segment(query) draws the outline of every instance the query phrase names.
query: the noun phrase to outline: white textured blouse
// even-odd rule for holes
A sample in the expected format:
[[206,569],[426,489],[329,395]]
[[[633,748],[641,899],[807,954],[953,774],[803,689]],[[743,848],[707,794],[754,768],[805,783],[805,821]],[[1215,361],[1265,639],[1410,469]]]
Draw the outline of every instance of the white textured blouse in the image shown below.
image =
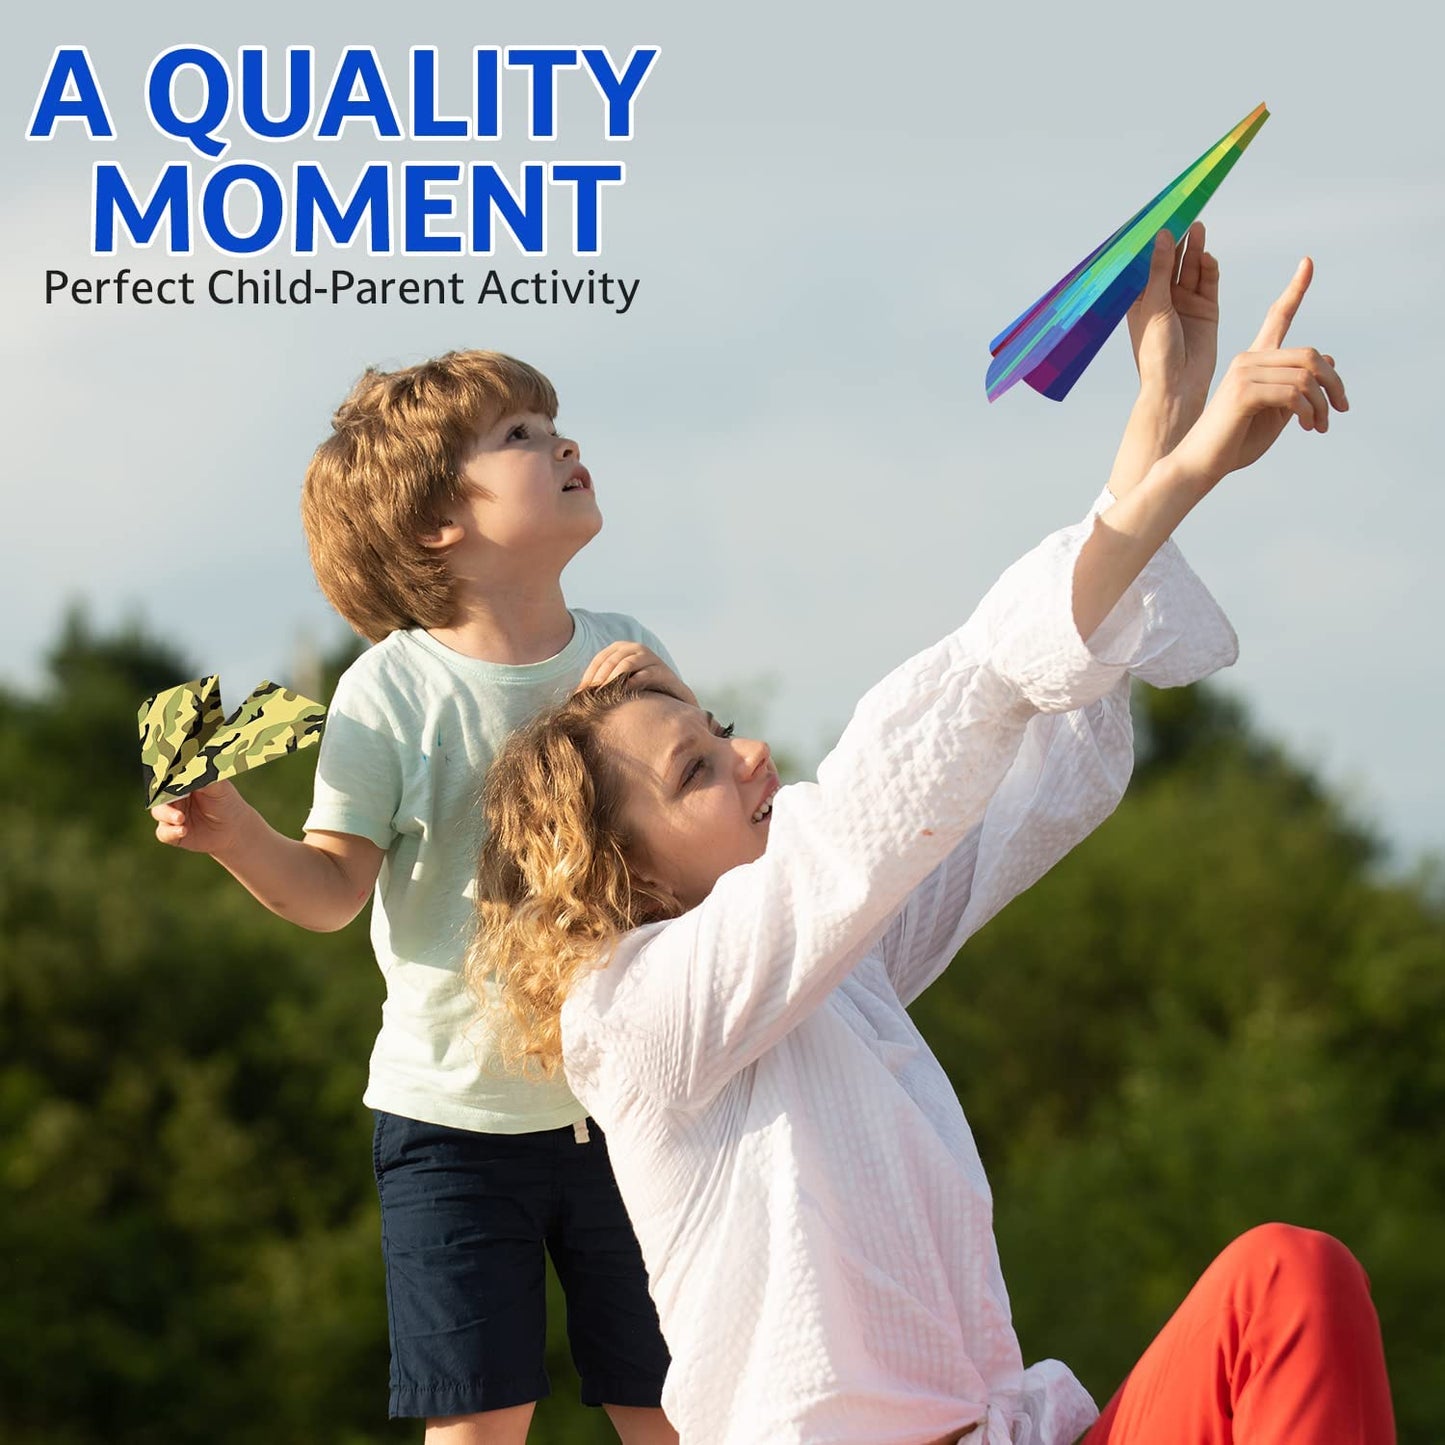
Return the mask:
[[628,933],[608,964],[579,983],[561,1013],[567,1081],[606,1132],[618,1183],[637,1232],[672,1361],[663,1402],[685,1445],[920,1445],[966,1427],[978,1445],[1070,1445],[1097,1415],[1088,1393],[1059,1361],[1023,1366],[993,1235],[991,1194],[971,1132],[950,1082],[905,1011],[974,931],[1045,872],[1114,809],[1132,768],[1128,674],[1162,685],[1183,685],[1235,659],[1233,629],[1171,542],[1164,547],[1086,647],[1071,621],[1074,564],[1094,517],[1048,538],[1002,576],[966,625],[897,669],[867,694],[815,783],[786,786],[776,794],[765,856],[724,875],[703,903],[679,918]]

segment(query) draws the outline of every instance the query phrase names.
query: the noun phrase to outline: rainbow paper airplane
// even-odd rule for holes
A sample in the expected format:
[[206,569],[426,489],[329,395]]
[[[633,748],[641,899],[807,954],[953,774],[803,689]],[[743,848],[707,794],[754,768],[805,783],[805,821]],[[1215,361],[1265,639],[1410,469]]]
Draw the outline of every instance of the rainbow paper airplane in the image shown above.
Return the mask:
[[1050,399],[1063,399],[1146,285],[1154,236],[1167,227],[1177,244],[1269,115],[1262,103],[1034,303],[990,343],[991,360],[985,386],[991,403],[1021,379]]

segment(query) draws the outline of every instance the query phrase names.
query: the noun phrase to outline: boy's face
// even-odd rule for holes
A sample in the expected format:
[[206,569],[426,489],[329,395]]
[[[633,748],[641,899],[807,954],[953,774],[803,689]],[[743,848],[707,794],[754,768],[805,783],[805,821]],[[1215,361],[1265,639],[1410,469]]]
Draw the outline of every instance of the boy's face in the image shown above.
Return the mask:
[[563,564],[599,531],[602,521],[589,471],[581,464],[579,444],[558,434],[551,419],[541,413],[509,413],[480,431],[460,470],[469,490],[455,519],[465,530],[467,548],[494,554],[498,550],[528,555],[528,560],[557,559]]

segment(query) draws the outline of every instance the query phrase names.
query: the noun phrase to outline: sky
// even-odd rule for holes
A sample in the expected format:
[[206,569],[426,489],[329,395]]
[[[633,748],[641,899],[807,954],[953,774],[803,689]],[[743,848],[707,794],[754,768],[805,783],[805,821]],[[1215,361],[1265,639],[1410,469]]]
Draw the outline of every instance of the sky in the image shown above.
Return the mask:
[[[366,365],[404,365],[458,346],[508,350],[548,372],[595,481],[607,525],[563,579],[574,605],[634,613],[660,634],[703,697],[743,689],[748,726],[815,760],[876,677],[962,620],[998,572],[1043,534],[1082,515],[1106,478],[1135,384],[1122,329],[1062,405],[1020,387],[990,406],[982,388],[990,337],[1261,100],[1273,115],[1203,214],[1222,272],[1221,364],[1246,344],[1302,254],[1314,256],[1317,280],[1290,338],[1335,354],[1353,406],[1324,437],[1291,431],[1255,469],[1228,478],[1181,529],[1179,542],[1237,625],[1242,658],[1224,680],[1266,730],[1326,777],[1391,843],[1400,866],[1445,849],[1445,770],[1440,761],[1445,495],[1437,456],[1445,140],[1435,88],[1445,20],[1422,4],[1154,6],[756,5],[387,6],[356,0],[340,20],[265,0],[220,12],[157,3],[138,10],[86,2],[24,9],[0,57],[6,190],[0,220],[0,387],[6,419],[0,685],[35,688],[67,607],[81,601],[99,626],[137,617],[175,643],[236,702],[262,676],[293,682],[301,657],[346,635],[311,578],[297,513],[300,478],[333,410]],[[228,258],[198,234],[193,254],[166,256],[163,245],[91,255],[92,168],[118,162],[138,189],[187,158],[198,181],[222,162],[321,163],[339,189],[372,161],[536,163],[626,163],[626,183],[602,189],[600,253],[572,255],[568,191],[558,187],[541,259],[501,236],[493,256],[387,257],[351,250]],[[441,112],[470,115],[474,47],[605,46],[619,63],[638,45],[661,51],[634,103],[632,139],[607,141],[600,95],[580,71],[558,74],[555,140],[529,139],[524,72],[502,73],[500,140],[383,141],[355,122],[336,140],[255,141],[229,116],[219,163],[151,127],[143,101],[150,62],[178,44],[209,46],[235,75],[241,46],[313,45],[321,93],[347,46],[371,46],[405,116],[412,46],[437,47]],[[469,298],[487,279],[607,274],[637,287],[630,308],[577,304],[144,306],[45,302],[47,271],[94,280],[126,266],[149,279],[230,268],[324,278],[334,266],[379,279],[461,274]],[[117,134],[99,142],[70,120],[47,142],[24,138],[56,46],[86,46]],[[200,102],[189,76],[176,89],[180,108]]]

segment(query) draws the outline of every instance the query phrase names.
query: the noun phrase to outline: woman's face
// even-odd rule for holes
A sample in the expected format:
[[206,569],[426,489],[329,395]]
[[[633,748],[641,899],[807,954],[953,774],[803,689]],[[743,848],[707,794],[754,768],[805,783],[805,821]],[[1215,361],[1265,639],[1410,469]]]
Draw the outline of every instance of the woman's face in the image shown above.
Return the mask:
[[780,784],[766,743],[734,737],[708,713],[666,695],[646,693],[622,703],[603,720],[598,733],[621,790],[621,819],[633,843],[634,863],[646,878],[668,890],[687,909],[704,899],[724,872],[759,858],[766,847],[772,799]]

